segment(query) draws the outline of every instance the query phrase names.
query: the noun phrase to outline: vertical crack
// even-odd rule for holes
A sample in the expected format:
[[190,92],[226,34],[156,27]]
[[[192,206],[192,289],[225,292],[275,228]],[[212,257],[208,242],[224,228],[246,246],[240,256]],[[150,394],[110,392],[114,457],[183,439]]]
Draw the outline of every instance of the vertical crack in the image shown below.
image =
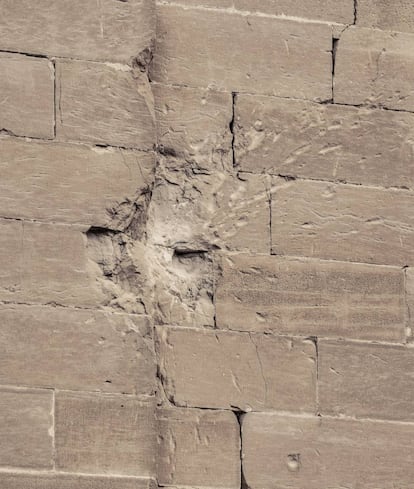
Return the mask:
[[357,16],[358,4],[358,0],[354,0],[354,20],[353,25],[356,25],[357,21]]
[[336,55],[339,39],[334,37],[332,39],[332,103],[334,103],[334,89],[335,77],[336,59]]
[[242,426],[242,420],[245,413],[244,411],[233,411],[236,417],[237,421],[239,425],[239,429],[240,449],[240,483],[241,481],[240,489],[249,489],[249,487],[245,479],[243,469],[243,447]]
[[235,149],[235,133],[234,129],[235,121],[235,107],[237,94],[236,92],[232,92],[232,118],[229,124],[229,128],[232,135],[231,143],[232,159],[233,168],[237,167],[236,166]]
[[320,415],[319,396],[319,350],[318,337],[314,336],[310,337],[309,336],[309,340],[313,342],[315,346],[315,351],[316,371],[316,415],[318,416]]
[[56,76],[57,78],[56,67],[56,62],[55,60],[51,60],[51,61],[53,68],[53,99],[54,107],[53,105],[54,113],[54,122],[53,120],[54,128],[54,136],[56,139],[57,129],[56,130],[57,123],[57,83]]

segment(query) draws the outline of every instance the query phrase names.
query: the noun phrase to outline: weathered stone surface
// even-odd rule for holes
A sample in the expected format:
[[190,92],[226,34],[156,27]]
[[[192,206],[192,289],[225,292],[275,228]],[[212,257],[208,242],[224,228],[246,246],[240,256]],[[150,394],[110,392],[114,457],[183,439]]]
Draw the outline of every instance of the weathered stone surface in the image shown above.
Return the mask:
[[407,113],[332,105],[324,105],[307,102],[241,94],[236,99],[236,115],[235,132],[236,162],[242,171],[263,172],[308,178],[345,181],[352,183],[390,187],[395,186],[414,188],[413,144],[414,136],[414,115]]
[[71,393],[59,392],[56,397],[55,422],[56,467],[61,470],[88,473],[131,475],[150,477],[155,475],[156,434],[154,406],[154,401],[141,401],[137,398],[128,396],[102,395],[94,395],[82,393]]
[[74,227],[37,224],[22,221],[0,220],[0,301],[55,303],[79,306],[94,305],[104,300],[104,295],[94,284],[93,270],[88,263],[85,246],[86,241],[80,229]]
[[51,387],[75,390],[92,390],[149,395],[154,392],[155,382],[155,367],[150,336],[150,327],[146,318],[88,310],[34,306],[2,305],[0,309],[1,322],[0,337],[0,383],[10,385],[23,385],[37,387]]
[[29,468],[52,468],[53,448],[53,420],[52,416],[53,404],[53,396],[52,391],[18,390],[2,389],[0,391],[0,466],[9,466]]
[[357,17],[357,25],[395,31],[403,31],[414,32],[414,6],[410,0],[393,0],[392,4],[386,0],[358,0]]
[[323,100],[332,99],[331,83],[332,79],[332,31],[328,25],[316,24],[306,24],[292,21],[254,16],[244,16],[224,11],[212,11],[189,9],[161,4],[158,8],[158,20],[156,48],[152,68],[152,78],[156,81],[165,83],[214,88],[227,91],[243,91],[291,97]]
[[153,84],[157,122],[158,143],[161,151],[165,154],[172,154],[185,160],[189,166],[203,169],[205,171],[222,170],[233,166],[231,150],[232,136],[229,126],[233,117],[232,98],[231,94],[205,89],[195,89],[180,87],[169,87],[158,84]]
[[412,454],[414,450],[414,425],[377,422],[370,422],[312,417],[292,417],[269,414],[250,413],[244,416],[242,426],[243,452],[243,469],[248,487],[255,489],[287,488],[292,489],[329,489],[334,488],[363,489],[410,489],[414,477],[414,467],[412,461]]
[[62,57],[127,62],[149,46],[154,36],[155,21],[154,16],[154,4],[152,0],[130,0],[126,1],[100,0],[96,2],[85,2],[81,0],[74,0],[69,3],[65,0],[39,0],[35,3],[29,0],[4,0],[2,4],[2,15],[0,21],[0,49]]
[[316,380],[315,347],[312,341],[293,340],[262,335],[195,329],[159,327],[157,331],[160,369],[163,378],[166,394],[176,405],[213,408],[256,409],[274,409],[313,412],[315,408]]
[[319,389],[320,409],[323,414],[347,415],[366,418],[379,418],[414,421],[414,380],[413,376],[414,366],[414,351],[413,347],[399,346],[334,343],[322,341],[319,346]]
[[235,8],[248,11],[256,11],[269,14],[278,15],[282,15],[326,21],[330,21],[339,23],[350,24],[354,23],[354,0],[344,0],[340,2],[333,0],[309,0],[305,1],[299,0],[234,0]]
[[159,443],[157,479],[159,484],[163,486],[216,487],[230,489],[238,489],[240,485],[240,440],[239,425],[235,415],[231,412],[190,409],[161,409],[158,414],[159,438]]
[[57,61],[57,137],[64,139],[91,142],[116,146],[130,147],[147,150],[153,148],[155,139],[154,112],[152,95],[146,75],[137,70],[114,64],[107,64],[77,61]]
[[54,66],[49,60],[14,54],[0,53],[0,92],[1,96],[0,129],[19,136],[27,136],[37,138],[53,138],[55,121],[54,112]]
[[35,142],[6,137],[0,139],[0,170],[2,177],[0,181],[0,212],[2,217],[21,218],[81,224],[122,229],[134,208],[134,202],[148,190],[152,183],[156,157],[152,153],[136,152],[116,149],[94,148],[82,145]]
[[63,474],[39,474],[9,473],[0,473],[0,484],[2,488],[7,489],[154,489],[157,487],[154,481],[148,478],[118,477],[83,476]]
[[405,270],[406,286],[407,308],[407,329],[406,334],[412,342],[414,339],[414,268],[410,268]]
[[339,41],[336,53],[334,88],[334,103],[342,103],[355,105],[362,104],[381,106],[391,109],[401,109],[414,112],[414,92],[412,88],[414,81],[414,34],[396,33],[360,28],[352,28],[346,30]]
[[343,337],[373,340],[402,341],[405,337],[405,307],[404,276],[402,270],[386,267],[326,262],[304,261],[281,259],[275,257],[251,255],[235,255],[221,260],[222,272],[219,277],[215,297],[217,327],[237,330],[267,332],[273,331],[285,334],[299,334],[313,336]]
[[414,238],[414,195],[410,192],[399,190],[385,190],[356,186],[307,181],[287,181],[275,177],[272,192],[272,250],[274,254],[304,256],[349,261],[403,266],[412,264],[414,260],[414,249],[411,244]]

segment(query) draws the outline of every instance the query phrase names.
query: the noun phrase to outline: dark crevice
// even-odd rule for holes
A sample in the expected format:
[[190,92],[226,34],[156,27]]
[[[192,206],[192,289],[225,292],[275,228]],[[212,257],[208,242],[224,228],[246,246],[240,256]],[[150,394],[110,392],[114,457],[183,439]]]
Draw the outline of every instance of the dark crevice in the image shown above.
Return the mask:
[[54,136],[56,139],[57,131],[57,81],[56,76],[57,78],[56,65],[56,61],[52,59],[53,71],[53,91],[54,111],[54,119],[53,123],[54,127]]
[[334,103],[334,90],[335,76],[336,60],[336,56],[339,39],[335,38],[332,38],[332,103]]
[[354,0],[354,20],[353,25],[356,25],[357,23],[357,18],[358,4],[358,0]]
[[40,54],[36,54],[18,51],[10,50],[6,50],[2,49],[1,48],[0,53],[14,54],[21,55],[29,57],[37,58],[48,59],[48,56],[46,55]]
[[316,372],[316,415],[319,415],[319,362],[319,348],[318,337],[314,336],[311,336],[306,339],[308,339],[314,343],[315,347],[315,352]]
[[249,487],[246,481],[244,476],[243,465],[243,448],[242,427],[242,421],[243,417],[246,413],[245,412],[241,410],[236,410],[238,411],[233,411],[236,417],[239,427],[240,450],[240,480],[241,482],[240,489],[249,489]]
[[232,117],[229,124],[229,128],[232,135],[231,143],[232,161],[233,168],[235,168],[237,163],[236,164],[235,149],[235,134],[234,130],[235,122],[235,106],[236,102],[237,94],[236,92],[232,92]]

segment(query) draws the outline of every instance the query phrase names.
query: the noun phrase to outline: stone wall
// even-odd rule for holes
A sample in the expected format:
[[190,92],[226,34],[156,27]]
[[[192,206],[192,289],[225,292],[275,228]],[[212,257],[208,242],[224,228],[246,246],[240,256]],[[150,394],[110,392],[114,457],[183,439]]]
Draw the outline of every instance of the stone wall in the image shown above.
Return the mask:
[[411,489],[414,484],[414,107],[414,7],[406,0],[181,0],[177,2],[146,0],[0,0],[0,487],[7,489],[153,489],[157,487],[227,489]]

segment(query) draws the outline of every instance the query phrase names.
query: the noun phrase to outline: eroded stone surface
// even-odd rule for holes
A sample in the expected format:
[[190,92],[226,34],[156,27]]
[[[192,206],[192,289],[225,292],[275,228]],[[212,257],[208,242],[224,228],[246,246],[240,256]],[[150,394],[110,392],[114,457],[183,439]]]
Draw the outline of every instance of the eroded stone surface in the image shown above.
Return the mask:
[[414,8],[411,0],[393,0],[392,4],[385,0],[358,0],[358,6],[357,25],[376,28],[393,31],[403,31],[414,32]]

